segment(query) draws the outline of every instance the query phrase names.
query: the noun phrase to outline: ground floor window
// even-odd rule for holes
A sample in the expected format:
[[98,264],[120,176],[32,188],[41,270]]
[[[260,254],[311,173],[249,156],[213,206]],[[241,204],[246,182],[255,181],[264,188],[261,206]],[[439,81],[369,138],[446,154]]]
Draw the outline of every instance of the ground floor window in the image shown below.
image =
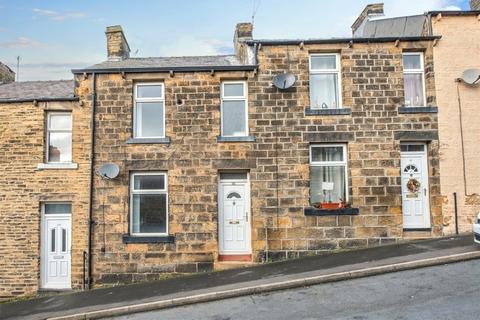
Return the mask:
[[347,146],[344,144],[323,144],[319,145],[311,145],[310,150],[310,201],[311,205],[318,208],[327,209],[341,208],[346,206],[347,200],[348,181],[347,176]]
[[146,172],[138,173],[131,174],[130,199],[131,214],[130,223],[130,231],[132,235],[168,235],[168,201],[167,178],[167,174],[160,172]]

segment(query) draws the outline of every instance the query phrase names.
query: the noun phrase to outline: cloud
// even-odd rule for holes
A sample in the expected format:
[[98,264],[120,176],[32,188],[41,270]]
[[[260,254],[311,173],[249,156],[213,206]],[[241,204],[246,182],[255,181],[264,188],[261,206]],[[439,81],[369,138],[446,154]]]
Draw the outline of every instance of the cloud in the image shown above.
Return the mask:
[[175,41],[160,45],[159,52],[161,56],[171,56],[194,55],[207,55],[230,54],[233,50],[231,42],[218,39],[208,38],[204,39],[196,37],[190,36],[182,36],[175,39]]
[[3,48],[8,48],[12,49],[17,48],[38,48],[44,46],[44,44],[36,40],[28,38],[29,37],[19,37],[14,40],[0,43],[0,47]]
[[73,19],[82,19],[87,17],[86,13],[80,12],[65,12],[61,13],[56,11],[44,9],[37,8],[33,8],[32,11],[38,16],[43,16],[55,21],[61,21]]

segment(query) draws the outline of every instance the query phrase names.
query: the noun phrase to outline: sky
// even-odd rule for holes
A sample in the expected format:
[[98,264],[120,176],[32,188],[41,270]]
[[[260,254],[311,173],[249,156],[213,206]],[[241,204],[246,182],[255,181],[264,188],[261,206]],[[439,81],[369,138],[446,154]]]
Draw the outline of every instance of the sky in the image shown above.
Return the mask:
[[[131,49],[131,57],[206,55],[229,54],[233,52],[232,38],[235,25],[239,22],[251,22],[254,13],[254,38],[260,39],[277,38],[316,38],[347,37],[351,35],[350,26],[366,5],[382,0],[135,0],[0,0],[0,60],[16,71],[17,57],[20,56],[19,81],[72,79],[71,69],[85,67],[106,60],[105,27],[112,25],[122,25]],[[469,9],[468,0],[384,0],[386,17],[419,14],[431,10],[450,10]]]

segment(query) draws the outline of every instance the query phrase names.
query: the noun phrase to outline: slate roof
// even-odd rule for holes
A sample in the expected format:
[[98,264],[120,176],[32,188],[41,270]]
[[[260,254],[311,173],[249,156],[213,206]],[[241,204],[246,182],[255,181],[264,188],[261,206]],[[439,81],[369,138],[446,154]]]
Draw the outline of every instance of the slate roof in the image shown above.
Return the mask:
[[75,100],[74,91],[74,80],[57,80],[55,81],[36,81],[14,82],[0,85],[0,102],[24,102],[36,100],[38,101],[71,100]]
[[395,37],[418,37],[422,36],[427,17],[424,15],[416,15],[414,16],[409,16],[366,21],[364,26],[357,31],[354,36],[361,38],[372,38]]
[[234,68],[247,66],[240,61],[235,55],[219,55],[215,56],[192,56],[170,57],[157,57],[135,58],[129,58],[118,61],[105,61],[82,69],[72,70],[75,73],[98,70],[118,70],[141,69],[163,69],[168,70],[169,68],[173,69],[185,69],[206,68],[204,69],[219,67]]

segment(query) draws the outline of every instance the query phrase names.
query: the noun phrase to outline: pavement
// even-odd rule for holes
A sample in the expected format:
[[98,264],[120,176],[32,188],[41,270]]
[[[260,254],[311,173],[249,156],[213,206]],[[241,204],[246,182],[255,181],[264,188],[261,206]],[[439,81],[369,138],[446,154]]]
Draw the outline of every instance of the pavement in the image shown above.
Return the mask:
[[469,261],[391,273],[363,278],[317,285],[256,295],[246,296],[179,307],[132,314],[111,318],[109,320],[234,320],[262,320],[266,319],[285,320],[299,319],[344,320],[432,320],[478,320],[480,316],[480,305],[478,301],[478,292],[480,292],[480,260]]
[[39,298],[11,303],[0,304],[0,319],[53,319],[58,320],[95,319],[160,309],[196,303],[301,287],[323,283],[363,277],[398,271],[475,259],[480,258],[480,246],[473,244],[473,235],[469,235],[397,244],[380,247],[315,256],[239,269],[235,269],[194,275],[144,283],[92,290]]

